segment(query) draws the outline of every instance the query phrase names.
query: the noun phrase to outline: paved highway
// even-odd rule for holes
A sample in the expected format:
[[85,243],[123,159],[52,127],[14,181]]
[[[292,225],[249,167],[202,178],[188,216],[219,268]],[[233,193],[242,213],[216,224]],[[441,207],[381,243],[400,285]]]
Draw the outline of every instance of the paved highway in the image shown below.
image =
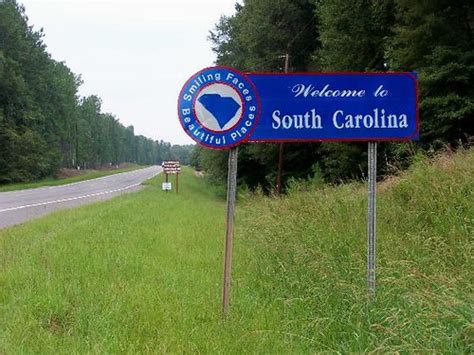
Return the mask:
[[162,169],[158,165],[129,172],[116,174],[95,179],[59,186],[46,187],[8,192],[0,192],[0,228],[10,226],[24,222],[28,220],[42,216],[58,209],[70,208],[100,200],[108,199],[121,194],[138,190],[142,188],[141,183],[146,180],[160,173]]

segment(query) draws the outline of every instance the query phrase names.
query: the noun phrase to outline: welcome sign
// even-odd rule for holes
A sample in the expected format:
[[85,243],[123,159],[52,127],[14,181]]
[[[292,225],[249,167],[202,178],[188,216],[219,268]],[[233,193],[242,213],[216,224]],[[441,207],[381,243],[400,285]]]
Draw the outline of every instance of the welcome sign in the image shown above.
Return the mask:
[[193,75],[183,87],[178,100],[178,113],[181,124],[188,135],[201,145],[216,149],[227,149],[245,142],[279,142],[302,141],[306,142],[327,141],[378,141],[411,140],[417,139],[419,133],[417,91],[417,80],[412,73],[305,73],[295,74],[251,73],[246,75],[230,68],[222,67],[211,67],[203,70]]
[[[301,73],[295,74],[251,73],[246,75],[228,67],[211,67],[194,74],[183,86],[178,99],[178,115],[183,128],[198,144],[215,149],[229,149],[245,142],[269,142],[368,141],[368,256],[367,279],[370,295],[375,294],[375,256],[376,222],[375,214],[377,141],[404,141],[417,139],[419,134],[417,87],[417,78],[410,73]],[[224,315],[228,312],[230,301],[232,246],[237,174],[237,147],[229,151],[227,194],[227,215],[222,302]],[[282,157],[282,146],[280,146],[280,157]]]
[[311,74],[249,74],[250,78],[255,85],[261,98],[262,109],[259,123],[249,140],[254,141],[356,141],[409,140],[418,137],[416,81],[412,74],[353,73]]

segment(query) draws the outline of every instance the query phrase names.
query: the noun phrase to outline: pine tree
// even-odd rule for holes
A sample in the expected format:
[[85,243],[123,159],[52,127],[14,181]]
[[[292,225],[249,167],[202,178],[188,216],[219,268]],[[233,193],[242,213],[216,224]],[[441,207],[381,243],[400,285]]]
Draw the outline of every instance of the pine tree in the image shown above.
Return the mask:
[[474,20],[474,3],[469,0],[448,1],[444,0],[420,1],[397,0],[398,12],[395,34],[387,46],[391,70],[414,71],[419,72],[421,95],[421,140],[426,144],[431,144],[436,141],[453,143],[459,140],[466,140],[474,134]]

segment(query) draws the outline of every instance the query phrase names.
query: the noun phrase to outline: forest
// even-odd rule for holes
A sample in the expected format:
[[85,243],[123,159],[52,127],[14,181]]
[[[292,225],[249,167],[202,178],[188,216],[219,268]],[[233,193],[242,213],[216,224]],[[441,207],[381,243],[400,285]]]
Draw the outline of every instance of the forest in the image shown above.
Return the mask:
[[[235,14],[221,17],[210,32],[209,39],[217,57],[216,64],[231,66],[244,72],[261,71],[283,72],[285,54],[289,54],[289,71],[297,72],[314,71],[401,72],[416,72],[419,79],[420,138],[417,142],[379,144],[378,161],[378,174],[382,177],[406,168],[420,151],[428,155],[442,149],[453,149],[471,144],[474,131],[474,2],[470,0],[435,0],[425,1],[391,0],[245,0],[235,5]],[[283,180],[286,185],[290,180],[317,179],[332,183],[363,178],[367,169],[367,144],[363,143],[315,143],[283,144]],[[259,186],[271,192],[275,185],[279,147],[275,144],[249,144],[239,147],[239,184],[254,188]],[[227,153],[196,148],[191,159],[194,165],[208,172],[210,179],[216,182],[224,182],[227,172]]]
[[162,141],[156,141],[140,135],[135,135],[133,126],[124,127],[113,114],[101,112],[101,100],[98,96],[79,97],[78,90],[82,82],[80,75],[73,73],[64,62],[58,62],[52,58],[43,39],[43,30],[35,31],[28,21],[25,8],[14,0],[0,1],[0,184],[35,180],[49,176],[54,176],[60,168],[94,168],[127,162],[145,165],[158,164],[167,159],[177,159],[186,165],[193,146],[181,146]]
[[[471,145],[474,132],[474,3],[470,0],[433,0],[427,1],[385,0],[246,0],[236,3],[234,14],[221,17],[210,32],[209,40],[216,57],[216,64],[231,66],[244,72],[261,71],[283,72],[285,54],[289,54],[289,71],[297,72],[314,71],[410,71],[418,74],[421,130],[420,140],[416,142],[379,144],[379,177],[408,167],[418,152],[432,153],[442,149]],[[0,184],[34,180],[53,175],[61,168],[91,168],[125,162],[141,164],[156,164],[165,159],[180,159],[185,165],[190,158],[195,167],[205,170],[213,182],[224,183],[227,173],[227,153],[197,147],[187,146],[174,145],[135,134],[133,126],[126,127],[111,113],[101,112],[101,100],[98,96],[80,97],[81,76],[72,72],[65,63],[54,60],[47,50],[42,30],[36,31],[28,21],[25,8],[15,0],[0,1]],[[319,179],[331,183],[364,178],[367,163],[366,143],[284,143],[283,166],[283,185],[298,179]],[[279,146],[275,144],[250,144],[239,147],[239,183],[253,189],[259,186],[271,192],[275,185]]]

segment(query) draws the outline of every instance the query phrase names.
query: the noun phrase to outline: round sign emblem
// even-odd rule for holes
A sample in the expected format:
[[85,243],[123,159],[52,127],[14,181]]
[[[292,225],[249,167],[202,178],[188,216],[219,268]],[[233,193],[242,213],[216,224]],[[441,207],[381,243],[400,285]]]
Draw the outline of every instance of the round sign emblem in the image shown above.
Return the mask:
[[188,135],[199,144],[213,149],[227,149],[246,141],[256,126],[260,110],[260,103],[257,92],[252,82],[243,74],[233,69],[222,67],[212,67],[203,70],[193,75],[182,88],[178,101],[178,114],[180,122]]

